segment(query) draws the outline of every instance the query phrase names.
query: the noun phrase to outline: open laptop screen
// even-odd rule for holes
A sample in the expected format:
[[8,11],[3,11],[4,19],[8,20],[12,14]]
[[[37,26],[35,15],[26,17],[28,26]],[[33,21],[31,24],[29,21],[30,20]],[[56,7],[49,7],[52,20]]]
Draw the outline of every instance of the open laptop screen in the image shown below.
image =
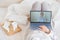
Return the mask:
[[52,12],[50,11],[41,11],[43,12],[39,11],[31,11],[30,14],[30,22],[35,23],[39,23],[37,22],[41,23],[45,23],[46,21],[46,23],[51,22]]

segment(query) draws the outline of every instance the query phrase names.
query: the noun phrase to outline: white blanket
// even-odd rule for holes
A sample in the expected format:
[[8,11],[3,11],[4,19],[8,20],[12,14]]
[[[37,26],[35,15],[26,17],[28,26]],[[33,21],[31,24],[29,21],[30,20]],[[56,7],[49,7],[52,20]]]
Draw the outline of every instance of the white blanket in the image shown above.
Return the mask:
[[27,37],[27,40],[56,40],[56,37],[53,31],[50,32],[50,34],[47,34],[42,31],[38,30],[34,30],[36,31],[33,31],[30,33],[29,34]]

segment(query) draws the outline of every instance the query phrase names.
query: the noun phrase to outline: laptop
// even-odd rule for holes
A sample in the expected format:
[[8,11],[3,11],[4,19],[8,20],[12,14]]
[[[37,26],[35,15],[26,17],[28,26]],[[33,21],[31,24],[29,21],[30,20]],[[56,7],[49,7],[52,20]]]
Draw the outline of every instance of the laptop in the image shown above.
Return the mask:
[[51,28],[51,23],[52,11],[42,11],[38,10],[40,11],[36,10],[31,10],[30,13],[30,27],[33,31],[34,30],[38,29],[40,25],[44,25],[48,27],[47,28],[51,29],[52,27]]

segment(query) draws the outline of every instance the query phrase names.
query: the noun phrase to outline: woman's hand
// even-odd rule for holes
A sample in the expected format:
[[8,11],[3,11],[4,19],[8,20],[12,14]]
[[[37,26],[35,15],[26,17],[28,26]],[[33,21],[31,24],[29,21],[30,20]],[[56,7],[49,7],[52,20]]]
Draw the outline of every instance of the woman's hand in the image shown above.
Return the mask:
[[42,31],[49,34],[50,32],[50,30],[44,25],[38,27],[42,30],[40,31]]

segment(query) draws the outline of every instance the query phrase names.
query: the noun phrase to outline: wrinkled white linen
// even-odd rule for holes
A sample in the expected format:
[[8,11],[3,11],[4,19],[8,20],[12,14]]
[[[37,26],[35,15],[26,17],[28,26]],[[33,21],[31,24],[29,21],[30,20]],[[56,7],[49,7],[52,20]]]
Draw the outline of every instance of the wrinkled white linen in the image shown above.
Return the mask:
[[56,40],[60,40],[60,31],[59,33],[60,27],[60,7],[57,14],[54,18],[54,32],[55,30],[57,37],[58,35],[58,39]]
[[56,40],[56,37],[53,31],[50,32],[50,34],[47,34],[42,31],[38,30],[34,30],[36,31],[32,31],[27,37],[27,40]]

